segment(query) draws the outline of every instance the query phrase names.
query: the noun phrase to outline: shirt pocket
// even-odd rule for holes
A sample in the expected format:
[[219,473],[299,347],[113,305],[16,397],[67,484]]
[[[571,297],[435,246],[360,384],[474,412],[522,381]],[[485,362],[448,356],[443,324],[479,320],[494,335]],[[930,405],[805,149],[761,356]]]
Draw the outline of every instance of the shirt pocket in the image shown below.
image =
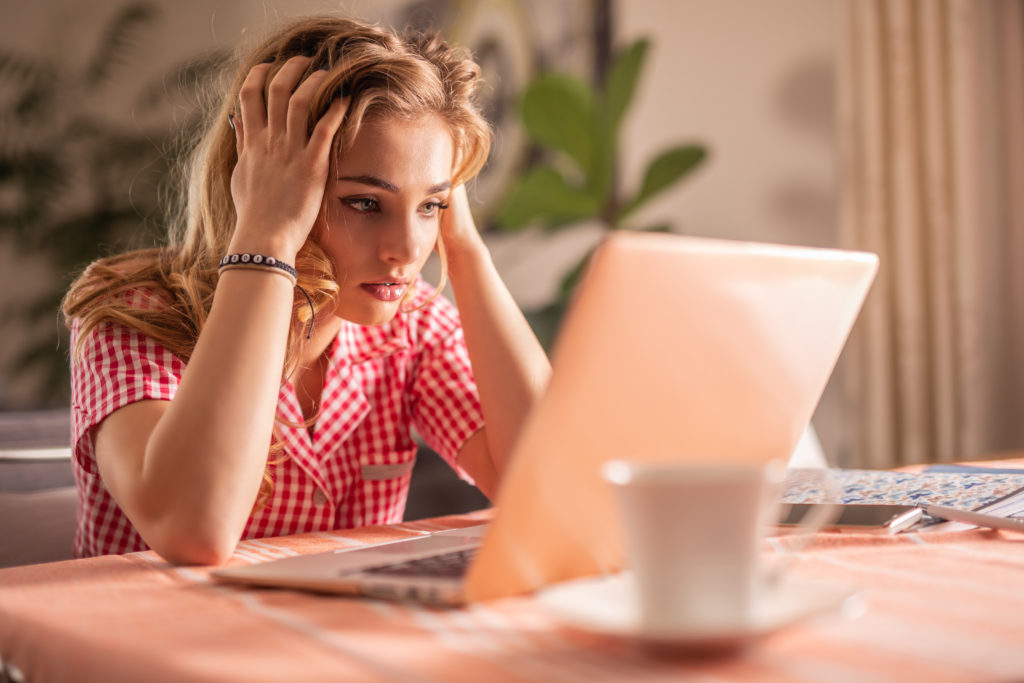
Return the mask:
[[360,472],[361,480],[365,482],[386,481],[392,481],[406,479],[410,477],[415,464],[416,447],[410,449],[382,454],[368,454],[360,457]]

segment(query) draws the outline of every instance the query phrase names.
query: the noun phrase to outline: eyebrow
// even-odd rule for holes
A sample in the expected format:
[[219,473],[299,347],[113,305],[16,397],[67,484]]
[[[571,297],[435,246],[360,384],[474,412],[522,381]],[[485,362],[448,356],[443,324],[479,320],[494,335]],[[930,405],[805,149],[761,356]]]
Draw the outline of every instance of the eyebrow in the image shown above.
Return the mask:
[[[376,187],[392,193],[397,193],[401,190],[397,185],[378,177],[370,175],[361,175],[357,176],[346,176],[338,177],[337,180],[357,183]],[[426,194],[432,194],[442,192],[450,189],[452,186],[451,180],[446,180],[428,188]]]

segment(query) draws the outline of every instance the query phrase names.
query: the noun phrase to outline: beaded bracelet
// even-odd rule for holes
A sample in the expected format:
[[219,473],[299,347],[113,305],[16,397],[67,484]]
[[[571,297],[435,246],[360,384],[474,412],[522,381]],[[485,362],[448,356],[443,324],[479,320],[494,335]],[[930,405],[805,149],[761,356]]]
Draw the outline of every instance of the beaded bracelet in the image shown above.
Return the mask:
[[225,255],[221,260],[219,266],[220,270],[226,269],[234,267],[265,268],[278,269],[279,271],[288,275],[292,281],[293,285],[297,283],[298,275],[296,269],[292,266],[271,256],[265,256],[260,254],[238,253]]
[[310,322],[306,337],[310,340],[315,322],[315,310],[309,295],[298,283],[298,272],[294,267],[273,257],[259,254],[241,253],[225,255],[219,263],[218,271],[237,269],[245,269],[266,270],[286,277],[304,296],[310,309]]

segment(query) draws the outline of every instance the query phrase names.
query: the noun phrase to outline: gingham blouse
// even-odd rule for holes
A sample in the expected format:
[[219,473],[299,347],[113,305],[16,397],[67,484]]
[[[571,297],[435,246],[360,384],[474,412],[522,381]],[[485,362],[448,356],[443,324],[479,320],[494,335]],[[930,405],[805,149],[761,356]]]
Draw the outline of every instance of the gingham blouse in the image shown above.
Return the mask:
[[[242,538],[254,538],[398,522],[403,514],[417,446],[411,434],[413,429],[464,478],[469,479],[454,463],[463,443],[484,424],[457,311],[452,304],[440,296],[432,303],[381,326],[365,327],[345,322],[331,345],[319,416],[311,439],[291,382],[282,386],[278,397],[276,432],[285,450],[269,457],[274,485],[271,499],[250,516]],[[92,429],[117,409],[143,399],[171,400],[176,391],[186,364],[151,339],[122,325],[104,324],[86,338],[81,356],[72,357],[72,423],[73,466],[79,493],[78,516],[75,550],[77,556],[132,552],[148,548],[105,487],[96,465]],[[418,284],[418,302],[434,292],[427,284]],[[75,347],[80,325],[73,320],[71,349]]]

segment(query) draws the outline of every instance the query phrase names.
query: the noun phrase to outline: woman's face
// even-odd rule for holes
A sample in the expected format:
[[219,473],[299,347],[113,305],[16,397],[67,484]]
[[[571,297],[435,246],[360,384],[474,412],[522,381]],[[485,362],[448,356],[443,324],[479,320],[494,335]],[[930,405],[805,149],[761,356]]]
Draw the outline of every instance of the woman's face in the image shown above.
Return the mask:
[[451,133],[445,122],[437,116],[429,115],[412,120],[394,119],[371,120],[363,124],[353,144],[341,153],[333,178],[328,181],[326,197],[327,208],[318,241],[334,264],[339,286],[334,314],[357,324],[374,325],[390,321],[397,314],[402,297],[415,281],[438,239],[440,207],[449,195],[453,153]]

